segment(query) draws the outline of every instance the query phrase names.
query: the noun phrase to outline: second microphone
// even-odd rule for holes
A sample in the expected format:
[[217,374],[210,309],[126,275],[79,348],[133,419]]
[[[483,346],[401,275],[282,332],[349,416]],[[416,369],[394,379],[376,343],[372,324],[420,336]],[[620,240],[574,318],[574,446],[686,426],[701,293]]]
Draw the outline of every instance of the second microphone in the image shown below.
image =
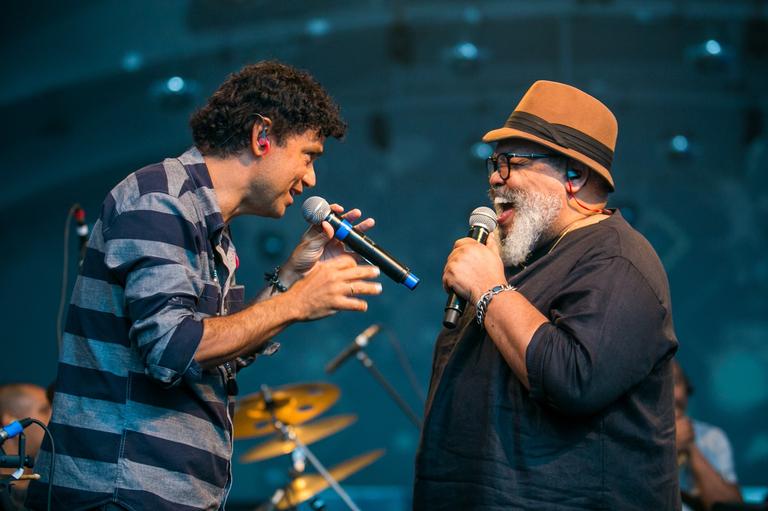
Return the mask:
[[369,262],[380,268],[382,272],[397,282],[412,290],[417,286],[420,280],[405,266],[388,253],[378,246],[370,239],[344,219],[335,214],[326,200],[321,197],[314,196],[306,199],[302,207],[302,214],[308,222],[318,225],[325,221],[329,222],[334,230],[334,237],[346,245]]

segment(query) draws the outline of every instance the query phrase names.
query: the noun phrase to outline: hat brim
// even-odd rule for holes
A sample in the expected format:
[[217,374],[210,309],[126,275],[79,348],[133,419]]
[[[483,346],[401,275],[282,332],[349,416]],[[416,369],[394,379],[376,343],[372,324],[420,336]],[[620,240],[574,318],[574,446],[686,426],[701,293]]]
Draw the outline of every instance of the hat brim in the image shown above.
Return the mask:
[[483,136],[482,141],[488,143],[512,138],[528,140],[547,147],[576,160],[582,163],[595,171],[604,178],[609,185],[611,192],[615,190],[613,179],[609,170],[601,164],[590,158],[572,149],[568,149],[529,133],[511,128],[503,127],[488,132]]

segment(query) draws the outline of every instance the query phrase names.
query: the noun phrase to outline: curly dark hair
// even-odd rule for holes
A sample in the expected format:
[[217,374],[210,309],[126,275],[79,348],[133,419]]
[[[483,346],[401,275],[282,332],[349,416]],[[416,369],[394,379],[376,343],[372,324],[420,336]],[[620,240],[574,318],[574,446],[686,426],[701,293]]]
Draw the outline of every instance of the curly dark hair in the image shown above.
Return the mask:
[[272,122],[269,133],[278,145],[283,145],[287,136],[301,134],[309,130],[316,130],[322,136],[340,138],[345,134],[347,126],[341,117],[338,106],[324,89],[309,73],[276,61],[264,61],[248,65],[238,72],[231,74],[208,100],[207,104],[193,114],[190,121],[195,144],[202,154],[218,157],[234,156],[249,146],[254,123],[259,119],[259,114],[269,118]]

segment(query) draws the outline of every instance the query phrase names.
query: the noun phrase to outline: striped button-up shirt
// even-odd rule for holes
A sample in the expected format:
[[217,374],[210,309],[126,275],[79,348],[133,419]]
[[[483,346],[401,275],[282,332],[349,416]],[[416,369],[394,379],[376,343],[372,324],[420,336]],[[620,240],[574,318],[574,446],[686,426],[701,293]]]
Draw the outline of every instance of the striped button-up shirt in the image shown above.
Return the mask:
[[[69,511],[115,502],[133,510],[221,510],[231,485],[232,423],[232,392],[235,362],[204,371],[193,359],[202,336],[204,317],[232,312],[243,299],[243,288],[234,284],[236,255],[201,154],[194,148],[180,156],[136,171],[115,187],[106,198],[88,244],[86,255],[74,288],[59,357],[57,384],[50,427],[55,440],[54,508]],[[28,506],[44,510],[51,453],[47,440],[40,451],[36,468],[44,478],[30,487]]]

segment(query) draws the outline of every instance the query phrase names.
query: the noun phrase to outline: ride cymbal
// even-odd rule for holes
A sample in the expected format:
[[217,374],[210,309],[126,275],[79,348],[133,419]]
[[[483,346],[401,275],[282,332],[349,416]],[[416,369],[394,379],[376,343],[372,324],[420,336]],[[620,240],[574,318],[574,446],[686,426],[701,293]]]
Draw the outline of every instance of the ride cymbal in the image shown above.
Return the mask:
[[[296,478],[291,482],[286,490],[284,497],[277,504],[277,509],[290,509],[318,494],[330,486],[328,482],[319,474],[310,474]],[[341,481],[372,463],[382,456],[386,451],[382,449],[378,449],[343,462],[330,469],[329,472],[336,481]]]
[[[327,437],[349,426],[357,420],[357,415],[349,414],[321,419],[314,422],[298,426],[288,426],[301,443],[308,445]],[[285,440],[279,433],[252,449],[239,458],[244,463],[259,461],[291,453],[297,447],[293,440]]]
[[[295,425],[304,423],[318,416],[328,409],[338,400],[340,393],[338,387],[330,383],[318,382],[287,385],[271,390],[274,413],[277,419],[287,425]],[[238,403],[233,420],[234,428],[234,439],[241,439],[257,437],[267,435],[275,431],[272,422],[272,416],[264,399],[263,392],[246,395]]]

